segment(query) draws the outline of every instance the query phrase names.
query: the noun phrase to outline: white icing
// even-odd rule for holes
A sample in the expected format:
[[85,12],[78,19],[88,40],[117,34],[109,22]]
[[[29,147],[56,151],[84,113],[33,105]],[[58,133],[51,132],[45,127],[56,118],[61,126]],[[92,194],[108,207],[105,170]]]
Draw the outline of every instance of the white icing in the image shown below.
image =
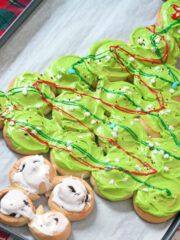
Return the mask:
[[65,230],[65,229],[69,222],[67,218],[61,213],[57,212],[56,213],[52,212],[47,212],[47,213],[40,215],[35,215],[35,216],[30,224],[31,227],[34,228],[40,232],[45,234],[46,235],[52,236],[55,234],[60,233]]
[[17,183],[20,185],[29,192],[32,193],[38,193],[39,187],[41,183],[44,183],[47,191],[51,188],[51,185],[49,177],[49,165],[46,164],[44,160],[43,156],[35,155],[34,156],[30,156],[23,160],[20,165],[19,168],[19,170],[14,174],[12,178],[13,182]]
[[84,208],[86,204],[86,199],[88,195],[88,202],[90,198],[90,196],[87,191],[85,186],[84,185],[80,180],[69,177],[70,178],[64,178],[61,183],[57,184],[53,191],[53,196],[52,201],[56,203],[59,206],[64,208],[65,210],[70,211],[77,212],[81,212]]
[[19,190],[18,190],[14,189],[16,190],[11,190],[4,195],[0,201],[0,212],[5,215],[17,214],[13,217],[19,218],[21,216],[31,219],[32,219],[33,215],[33,212],[30,206],[26,204],[28,203],[28,199],[26,195],[22,192]]

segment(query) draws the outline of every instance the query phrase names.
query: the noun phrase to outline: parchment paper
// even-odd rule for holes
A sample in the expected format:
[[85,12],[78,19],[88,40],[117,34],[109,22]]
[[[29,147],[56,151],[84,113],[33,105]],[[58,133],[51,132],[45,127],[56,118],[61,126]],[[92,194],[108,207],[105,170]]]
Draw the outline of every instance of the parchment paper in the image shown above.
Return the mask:
[[[24,71],[30,70],[35,71],[43,71],[50,63],[54,59],[65,54],[78,54],[85,55],[93,42],[106,38],[117,38],[128,41],[129,34],[137,27],[150,25],[154,23],[156,13],[162,2],[161,0],[63,0],[44,0],[40,6],[28,19],[23,25],[4,46],[0,51],[0,86],[3,90],[7,90],[7,84],[17,75]],[[91,240],[95,239],[100,240],[160,240],[170,223],[156,225],[147,223],[139,218],[134,212],[132,208],[132,200],[113,203],[104,200],[96,196],[96,204],[95,209],[91,216],[84,221],[73,223],[73,232],[70,240]],[[7,176],[10,165],[16,160],[17,155],[8,149],[0,132],[0,183],[1,187],[8,185],[8,181]],[[14,231],[24,236],[25,238],[32,239],[27,229],[23,228],[16,228]]]

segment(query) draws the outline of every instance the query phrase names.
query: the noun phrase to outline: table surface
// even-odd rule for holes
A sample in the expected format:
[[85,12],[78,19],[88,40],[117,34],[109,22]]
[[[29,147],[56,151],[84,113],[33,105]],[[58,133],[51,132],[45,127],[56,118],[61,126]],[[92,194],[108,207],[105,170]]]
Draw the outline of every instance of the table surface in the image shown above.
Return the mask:
[[[88,49],[95,41],[107,38],[115,38],[127,41],[131,32],[137,27],[149,25],[154,23],[156,13],[162,2],[161,0],[100,0],[44,0],[36,10],[0,50],[0,87],[3,91],[7,89],[7,84],[17,75],[27,70],[38,71],[42,71],[55,59],[62,55],[72,54],[83,55],[87,54]],[[166,223],[157,225],[147,223],[143,221],[133,212],[131,200],[113,203],[104,200],[96,196],[96,205],[93,214],[87,219],[81,222],[73,223],[73,232],[70,240],[92,240],[96,235],[96,239],[117,240],[121,239],[134,240],[150,240],[148,239],[158,240],[162,237],[170,223]],[[11,152],[6,146],[0,132],[0,154],[2,163],[1,166],[0,183],[2,187],[8,184],[7,175],[9,167],[16,159],[18,155]],[[14,230],[30,240],[29,234],[26,228],[18,228]]]

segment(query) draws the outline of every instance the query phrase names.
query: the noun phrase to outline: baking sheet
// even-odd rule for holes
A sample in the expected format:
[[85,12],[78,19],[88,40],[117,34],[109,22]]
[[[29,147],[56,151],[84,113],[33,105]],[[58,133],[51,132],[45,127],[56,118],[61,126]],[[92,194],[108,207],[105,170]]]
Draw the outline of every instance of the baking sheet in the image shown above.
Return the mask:
[[[28,19],[25,23],[0,50],[0,88],[6,90],[8,84],[15,76],[24,71],[30,70],[35,71],[43,71],[50,63],[54,59],[65,54],[77,54],[85,55],[93,42],[106,38],[117,38],[128,41],[129,34],[138,26],[145,26],[154,23],[155,15],[162,2],[161,0],[85,0],[44,0],[39,8]],[[142,220],[133,212],[131,200],[113,203],[104,200],[96,196],[96,203],[94,211],[91,216],[84,221],[73,223],[73,231],[70,240],[92,240],[94,237],[99,240],[117,240],[121,239],[134,240],[157,240],[161,239],[171,222],[156,225],[147,223]],[[16,160],[19,155],[14,153],[8,149],[0,132],[0,187],[8,186],[8,180],[7,176],[10,165]],[[32,239],[27,229],[23,228],[10,229],[21,235],[26,239]]]

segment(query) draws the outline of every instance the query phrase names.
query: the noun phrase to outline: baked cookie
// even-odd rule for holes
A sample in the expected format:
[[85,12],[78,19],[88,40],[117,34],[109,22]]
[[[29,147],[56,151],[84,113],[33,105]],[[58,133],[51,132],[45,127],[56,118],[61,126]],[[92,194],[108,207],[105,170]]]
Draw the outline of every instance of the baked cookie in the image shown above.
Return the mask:
[[[91,57],[90,61],[90,65],[91,71],[92,71],[99,75],[100,80],[106,78],[111,82],[120,81],[131,81],[132,77],[132,75],[128,70],[131,64],[133,64],[134,68],[138,66],[138,62],[131,56],[135,54],[134,53],[133,49],[127,44],[125,42],[118,40],[110,39],[107,39],[97,42],[90,48],[89,53]],[[94,64],[91,63],[94,62]]]
[[[178,188],[180,181],[174,178],[172,179],[165,178],[159,174],[154,176],[152,176],[149,180],[148,178],[148,183],[156,186],[156,189],[152,188],[146,188],[142,187],[138,189],[137,193],[134,196],[133,202],[134,204],[134,208],[137,214],[143,219],[149,222],[154,223],[160,223],[165,222],[170,219],[172,218],[179,212],[180,208],[180,198]],[[167,171],[167,168],[165,168],[164,171]],[[171,171],[170,168],[169,171]]]
[[92,171],[91,165],[88,165],[88,161],[90,163],[93,158],[99,159],[103,154],[102,148],[98,147],[97,146],[94,140],[92,133],[67,132],[63,134],[65,135],[61,135],[57,133],[53,136],[53,138],[61,141],[61,145],[64,149],[54,148],[52,149],[50,155],[51,161],[58,172],[62,175],[70,175],[84,178],[88,178],[90,174],[91,169]]
[[76,221],[81,220],[87,217],[92,211],[94,207],[94,195],[93,191],[87,182],[80,178],[69,176],[65,176],[57,178],[55,187],[54,188],[50,196],[48,203],[49,207],[53,210],[59,211],[61,212],[68,217],[68,219],[72,221]]
[[3,131],[3,135],[6,142],[9,147],[9,148],[18,153],[26,155],[43,153],[47,153],[49,149],[49,145],[46,138],[48,138],[52,135],[57,131],[62,131],[56,122],[52,120],[50,120],[39,115],[38,113],[31,110],[32,111],[14,111],[11,116],[6,119],[5,124]]
[[142,63],[151,66],[166,63],[170,64],[175,65],[178,57],[180,53],[180,51],[176,42],[173,37],[164,33],[161,29],[154,25],[153,25],[149,27],[142,27],[135,29],[133,33],[131,34],[130,41],[131,46],[137,55],[134,57]]
[[10,100],[11,100],[18,110],[32,110],[36,111],[42,115],[45,115],[50,112],[51,108],[50,104],[49,106],[45,101],[43,101],[41,93],[51,98],[54,98],[54,93],[51,86],[50,86],[46,84],[40,84],[39,87],[39,91],[33,84],[37,81],[42,78],[41,74],[37,73],[27,72],[25,72],[10,83],[8,89],[8,96]]
[[20,190],[16,188],[5,188],[0,191],[0,222],[14,227],[23,226],[26,224],[33,218],[34,214],[34,207],[30,199],[26,194]]
[[39,240],[67,240],[69,237],[71,233],[71,225],[69,221],[62,213],[55,211],[49,211],[49,212],[38,214],[36,214],[32,220],[28,225],[29,229],[34,237]]
[[22,189],[27,192],[27,193],[32,200],[36,200],[40,196],[38,195],[44,194],[50,191],[53,185],[53,181],[56,175],[56,173],[53,167],[49,161],[42,156],[40,155],[32,155],[30,156],[26,156],[16,161],[11,168],[9,174],[9,178],[11,186],[16,187]]

